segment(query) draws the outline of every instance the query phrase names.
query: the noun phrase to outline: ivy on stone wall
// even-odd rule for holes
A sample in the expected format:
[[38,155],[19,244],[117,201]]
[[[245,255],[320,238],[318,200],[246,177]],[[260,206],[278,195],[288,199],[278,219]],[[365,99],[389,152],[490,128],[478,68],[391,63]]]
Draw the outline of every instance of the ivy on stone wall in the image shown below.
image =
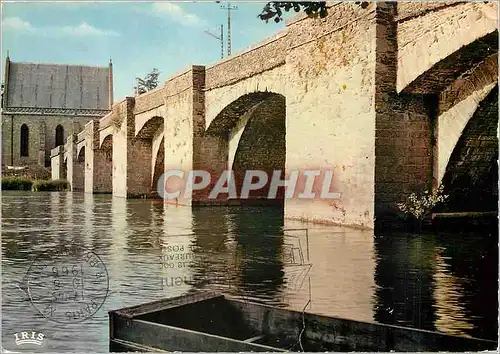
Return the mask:
[[[320,2],[268,2],[265,6],[261,14],[258,15],[259,18],[267,23],[270,20],[274,18],[274,22],[278,23],[283,20],[283,11],[288,12],[293,9],[296,12],[304,11],[309,17],[316,18],[323,18],[327,16],[327,8],[326,1],[322,1]],[[354,2],[363,8],[367,7],[369,3],[367,2]]]

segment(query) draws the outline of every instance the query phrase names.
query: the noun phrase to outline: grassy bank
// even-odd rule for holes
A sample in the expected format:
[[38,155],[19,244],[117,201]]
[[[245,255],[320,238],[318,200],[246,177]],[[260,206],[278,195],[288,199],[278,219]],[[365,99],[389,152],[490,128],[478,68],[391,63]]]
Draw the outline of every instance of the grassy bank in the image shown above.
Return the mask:
[[4,177],[1,181],[2,186],[2,190],[18,190],[41,191],[65,191],[70,190],[70,186],[68,181],[64,180],[33,180],[23,177]]
[[27,178],[21,177],[6,177],[1,179],[2,190],[30,190],[32,189],[33,181]]

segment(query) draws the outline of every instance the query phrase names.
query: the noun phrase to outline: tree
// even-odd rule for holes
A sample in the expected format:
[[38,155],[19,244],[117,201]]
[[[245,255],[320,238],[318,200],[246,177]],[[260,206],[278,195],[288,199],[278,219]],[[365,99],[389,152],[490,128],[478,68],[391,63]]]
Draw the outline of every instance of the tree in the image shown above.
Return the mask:
[[147,74],[145,78],[140,78],[138,77],[136,78],[137,82],[137,90],[138,94],[142,94],[158,87],[160,71],[159,73],[158,69],[154,68],[151,72]]
[[[304,11],[309,17],[316,18],[323,18],[327,16],[327,8],[326,1],[322,1],[320,2],[268,2],[265,6],[261,14],[258,15],[259,18],[267,23],[269,20],[274,18],[274,22],[278,23],[283,20],[283,9],[286,13],[292,9],[296,12]],[[360,4],[362,8],[366,8],[369,3],[367,2],[355,2],[356,4]]]

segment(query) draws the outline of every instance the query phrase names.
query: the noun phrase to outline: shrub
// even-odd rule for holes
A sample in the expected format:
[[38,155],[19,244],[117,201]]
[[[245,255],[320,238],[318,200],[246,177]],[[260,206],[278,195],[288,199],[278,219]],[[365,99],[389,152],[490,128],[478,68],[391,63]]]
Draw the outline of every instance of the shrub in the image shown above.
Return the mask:
[[429,190],[425,190],[422,195],[418,195],[414,193],[411,194],[408,199],[405,203],[397,203],[397,205],[402,212],[406,215],[410,215],[418,220],[423,220],[432,210],[438,203],[443,202],[448,198],[448,195],[443,195],[444,186],[440,184],[439,188],[431,193]]
[[21,177],[4,177],[6,178],[2,178],[2,190],[31,190],[33,182],[29,179]]
[[38,180],[33,183],[32,190],[37,192],[38,191],[66,191],[70,189],[70,185],[68,181],[64,180]]

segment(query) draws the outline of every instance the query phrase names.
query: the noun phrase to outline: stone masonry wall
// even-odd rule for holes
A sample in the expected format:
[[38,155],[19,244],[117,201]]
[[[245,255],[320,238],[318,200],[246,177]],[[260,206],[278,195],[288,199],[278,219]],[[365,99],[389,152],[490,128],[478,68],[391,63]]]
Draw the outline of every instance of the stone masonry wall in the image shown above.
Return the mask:
[[373,228],[374,205],[373,172],[375,161],[374,138],[375,114],[373,105],[375,66],[375,3],[364,9],[353,3],[339,3],[330,11],[327,19],[314,21],[308,18],[289,25],[289,36],[296,39],[296,43],[290,46],[286,61],[286,70],[288,77],[286,88],[286,169],[329,169],[335,171],[330,191],[342,193],[341,200],[311,200],[287,199],[285,203],[285,216],[289,218]]
[[284,31],[250,48],[244,52],[221,61],[214,65],[206,69],[207,76],[206,87],[210,90],[220,87],[234,84],[242,80],[255,76],[256,73],[267,71],[284,64],[285,62],[287,47],[288,44],[285,39],[288,32]]
[[396,26],[394,19],[396,12],[396,5],[392,3],[377,3],[377,40],[375,85],[376,89],[375,98],[376,119],[375,136],[375,216],[382,227],[384,221],[389,219],[397,210],[396,202],[404,201],[408,194],[432,186],[433,142],[433,130],[432,121],[436,114],[437,106],[437,98],[422,95],[396,94],[397,36]]
[[396,21],[401,21],[408,20],[413,17],[421,16],[428,12],[438,10],[446,7],[453,6],[463,3],[463,1],[442,1],[438,2],[402,2],[398,3]]
[[[56,115],[52,116],[42,115],[14,115],[6,114],[2,116],[3,125],[2,128],[2,163],[10,165],[12,161],[14,165],[37,164],[45,164],[50,162],[50,152],[55,146],[55,132],[58,125],[62,126],[64,130],[64,142],[69,135],[80,132],[88,121],[93,117],[77,116],[60,116]],[[29,157],[20,157],[20,129],[23,124],[27,124],[29,131]],[[11,148],[14,154],[13,161],[11,159]],[[13,120],[13,131],[11,130]]]
[[134,114],[139,114],[146,111],[150,110],[153,108],[162,106],[164,103],[165,87],[159,87],[155,89],[142,94],[135,97],[136,102],[134,109]]
[[[195,124],[200,124],[192,120],[197,120],[195,114],[194,99],[196,86],[204,82],[203,70],[194,66],[190,70],[181,74],[166,84],[166,95],[165,99],[166,109],[166,122],[164,128],[165,161],[164,165],[165,171],[170,170],[180,170],[187,174],[193,169],[194,154],[193,149],[195,131]],[[182,204],[191,205],[191,199],[181,197],[176,201]]]
[[446,203],[446,210],[454,212],[483,211],[498,211],[498,96],[498,85],[496,85],[479,105],[476,111],[466,126],[450,158],[443,180],[446,194],[451,195]]
[[50,149],[55,148],[55,136],[56,128],[59,124],[64,128],[64,142],[71,134],[78,134],[91,119],[92,121],[92,117],[78,116],[68,117],[54,116],[50,116],[44,118],[46,126],[46,130],[45,149],[47,159],[50,155]]
[[[46,135],[45,121],[36,116],[16,115],[2,115],[2,164],[19,166],[35,164],[45,165],[45,145]],[[20,156],[20,148],[21,128],[25,123],[29,131],[28,156]],[[50,148],[47,153],[50,155]]]
[[85,185],[84,189],[86,193],[112,193],[112,136],[109,136],[101,146],[100,142],[99,125],[100,123],[98,118],[86,124],[84,132],[85,132],[85,162]]
[[62,178],[62,177],[63,154],[64,149],[63,145],[51,150],[51,179],[54,180],[58,180]]
[[116,131],[113,135],[113,195],[120,197],[135,197],[145,195],[149,195],[151,191],[151,178],[152,146],[151,139],[135,139],[135,125],[134,112],[135,98],[129,97],[119,105],[119,111],[121,123]]
[[397,86],[398,92],[406,88],[410,83],[437,63],[463,47],[490,33],[497,31],[498,25],[496,17],[498,11],[497,4],[493,2],[486,4],[482,2],[468,2],[442,8],[437,8],[418,17],[398,23],[397,35],[398,39],[398,47]]
[[84,191],[84,157],[82,152],[82,159],[79,159],[77,152],[77,134],[73,134],[68,137],[67,142],[65,146],[68,152],[67,163],[67,178],[70,184],[72,191]]
[[488,94],[498,82],[498,54],[493,54],[488,57],[479,65],[475,67],[469,75],[465,75],[458,79],[444,91],[439,96],[439,115],[435,131],[435,138],[438,144],[436,154],[434,175],[436,185],[440,183],[443,177],[450,157],[466,125],[476,110],[479,104]]
[[106,138],[100,148],[94,151],[94,167],[95,171],[94,184],[94,193],[112,193],[113,187],[112,183],[113,179],[113,136],[108,136],[110,137]]

